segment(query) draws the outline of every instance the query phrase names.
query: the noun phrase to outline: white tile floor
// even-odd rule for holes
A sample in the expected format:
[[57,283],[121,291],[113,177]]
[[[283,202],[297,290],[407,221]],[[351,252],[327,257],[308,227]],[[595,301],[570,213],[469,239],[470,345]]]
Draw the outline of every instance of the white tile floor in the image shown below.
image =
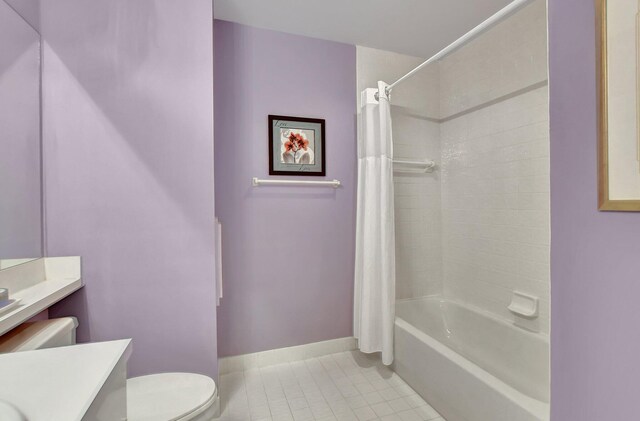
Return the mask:
[[367,421],[371,420],[392,421],[446,421],[396,374],[381,364],[379,359],[354,350],[301,361],[276,365],[222,375],[220,379],[221,407],[221,421],[277,421],[332,420]]

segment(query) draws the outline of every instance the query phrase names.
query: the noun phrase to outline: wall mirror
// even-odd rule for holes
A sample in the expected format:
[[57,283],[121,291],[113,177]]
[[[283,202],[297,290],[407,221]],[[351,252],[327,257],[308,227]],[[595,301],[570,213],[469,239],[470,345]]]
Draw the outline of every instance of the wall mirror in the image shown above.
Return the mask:
[[41,117],[40,94],[41,77],[40,66],[40,35],[35,27],[24,18],[14,6],[12,1],[0,0],[0,270],[36,258],[43,257],[41,157]]
[[597,0],[598,22],[598,48],[600,93],[599,120],[600,129],[599,144],[599,209],[609,211],[640,211],[640,12],[640,0]]

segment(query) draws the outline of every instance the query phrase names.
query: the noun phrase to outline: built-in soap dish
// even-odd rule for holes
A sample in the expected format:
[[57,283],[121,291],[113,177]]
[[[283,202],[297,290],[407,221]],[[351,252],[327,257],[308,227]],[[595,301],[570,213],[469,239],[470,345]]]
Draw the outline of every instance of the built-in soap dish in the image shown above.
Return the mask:
[[523,317],[531,319],[538,317],[538,308],[539,298],[535,296],[518,291],[514,291],[512,297],[510,305],[508,306],[508,310],[517,315]]

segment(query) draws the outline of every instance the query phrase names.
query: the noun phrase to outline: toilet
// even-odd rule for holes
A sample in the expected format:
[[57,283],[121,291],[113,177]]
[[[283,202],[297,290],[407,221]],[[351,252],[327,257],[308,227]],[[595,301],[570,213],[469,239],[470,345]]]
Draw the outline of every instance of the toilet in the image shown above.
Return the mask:
[[[209,421],[217,418],[219,410],[216,385],[213,379],[203,375],[188,373],[161,373],[127,379],[127,421]],[[63,318],[24,323],[6,334],[0,337],[0,353],[17,352],[73,345],[77,342],[75,333],[79,322],[73,317]]]
[[127,421],[211,421],[218,415],[217,394],[215,382],[207,376],[189,373],[161,373],[132,378],[127,380]]

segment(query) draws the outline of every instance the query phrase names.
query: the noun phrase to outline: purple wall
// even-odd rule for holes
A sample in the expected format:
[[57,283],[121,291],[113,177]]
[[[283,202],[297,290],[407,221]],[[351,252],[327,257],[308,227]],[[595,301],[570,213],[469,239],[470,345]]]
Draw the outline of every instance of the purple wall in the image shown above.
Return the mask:
[[[355,47],[342,44],[258,29],[222,21],[215,21],[215,31],[216,209],[223,225],[224,298],[218,312],[218,343],[221,356],[235,355],[307,343],[352,335],[353,268],[354,260],[356,169],[356,76]],[[268,114],[326,118],[327,179],[339,179],[344,183],[340,189],[297,187],[251,187],[251,177],[268,178]]]
[[39,31],[40,25],[40,0],[1,0],[4,1],[17,11],[32,27]]
[[192,371],[215,375],[217,371],[214,263],[213,106],[212,2],[208,0],[181,2],[162,0],[105,0],[101,1],[63,0],[43,3],[41,24],[45,42],[44,59],[44,137],[45,155],[47,255],[82,255],[85,288],[53,309],[50,316],[77,315],[80,319],[80,341],[99,341],[132,337],[134,349],[129,366],[130,376],[162,371]]
[[640,411],[637,400],[640,393],[640,316],[638,302],[640,294],[640,213],[605,213],[597,211],[596,143],[597,139],[595,27],[594,2],[582,0],[549,0],[551,135],[552,303],[552,421],[640,420]]

